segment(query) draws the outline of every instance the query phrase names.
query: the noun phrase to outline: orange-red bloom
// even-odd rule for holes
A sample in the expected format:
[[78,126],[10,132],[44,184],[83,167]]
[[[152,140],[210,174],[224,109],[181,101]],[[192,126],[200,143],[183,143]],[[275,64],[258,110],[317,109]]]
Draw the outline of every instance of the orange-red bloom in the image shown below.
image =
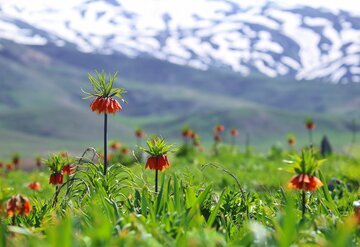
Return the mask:
[[356,201],[358,202],[354,202],[354,207],[355,217],[359,225],[360,223],[360,201]]
[[148,157],[146,164],[146,168],[154,170],[158,170],[161,171],[165,170],[170,167],[170,164],[166,155],[162,155],[158,156],[152,156]]
[[69,165],[65,165],[62,170],[62,173],[65,174],[73,174],[75,171],[75,167],[71,164],[67,164]]
[[36,190],[36,191],[41,189],[40,183],[36,182],[31,182],[33,183],[28,184],[28,188],[32,190]]
[[117,100],[110,97],[98,97],[94,99],[90,106],[90,108],[91,110],[96,112],[99,114],[103,113],[110,114],[114,114],[118,111],[120,111],[123,109]]
[[236,129],[234,128],[230,130],[231,137],[232,136],[237,136],[239,133],[240,132]]
[[37,159],[36,157],[36,165],[38,168],[41,167],[41,162],[42,164],[41,159],[39,156]]
[[192,133],[192,130],[190,129],[186,129],[182,131],[182,136],[186,138],[187,138],[191,137]]
[[190,136],[192,140],[193,139],[194,140],[198,138],[198,135],[196,133],[192,132]]
[[121,154],[125,155],[129,153],[129,149],[125,147],[124,147],[120,150]]
[[118,142],[115,141],[111,143],[110,147],[112,150],[116,150],[120,148],[121,144]]
[[225,130],[224,125],[219,125],[221,124],[215,126],[215,132],[220,133],[224,131]]
[[50,175],[49,184],[57,185],[58,184],[62,184],[63,182],[63,174],[59,173],[53,173]]
[[20,195],[16,195],[18,196],[12,196],[7,202],[6,206],[6,210],[7,216],[11,217],[15,215],[15,214],[24,215],[28,216],[32,208],[32,207],[28,199],[27,198]]
[[10,171],[14,169],[14,165],[12,163],[8,163],[6,166],[6,168],[9,172]]
[[297,142],[296,141],[293,137],[289,137],[288,139],[288,143],[289,145],[293,145]]
[[306,122],[306,127],[308,130],[312,130],[315,129],[316,126],[314,122],[310,121],[311,122]]
[[145,134],[143,130],[136,130],[135,132],[135,136],[138,138],[142,138],[146,135]]
[[304,190],[308,191],[312,191],[318,188],[319,187],[323,186],[323,184],[317,177],[309,175],[303,173],[301,174],[300,174],[293,176],[288,184],[288,187],[294,189]]
[[221,140],[221,136],[217,134],[215,135],[214,136],[214,141],[216,142],[220,142]]

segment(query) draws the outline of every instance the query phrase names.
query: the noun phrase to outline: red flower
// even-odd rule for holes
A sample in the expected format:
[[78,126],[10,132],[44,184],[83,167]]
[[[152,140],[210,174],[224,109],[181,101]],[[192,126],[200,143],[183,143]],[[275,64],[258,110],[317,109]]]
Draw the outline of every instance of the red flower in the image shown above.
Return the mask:
[[37,158],[36,159],[36,166],[39,167],[40,167],[42,162],[41,163],[41,158],[39,157]]
[[161,155],[159,156],[152,156],[148,157],[146,164],[146,168],[154,170],[157,170],[162,171],[170,167],[170,164],[166,155]]
[[236,129],[234,128],[230,130],[231,137],[232,136],[237,136],[239,133],[240,132]]
[[116,150],[116,149],[120,148],[121,144],[118,142],[115,141],[111,143],[110,147],[112,150]]
[[40,183],[36,182],[33,182],[29,184],[28,187],[29,189],[34,190],[36,191],[41,189]]
[[316,127],[315,123],[306,123],[306,128],[310,130],[316,129],[314,128]]
[[357,220],[358,224],[360,224],[360,201],[356,201],[355,203],[354,201],[354,205],[355,217]]
[[12,196],[7,202],[6,206],[6,210],[7,216],[11,217],[15,215],[15,214],[24,215],[28,216],[32,208],[32,207],[28,199],[27,198],[20,195],[16,195],[18,196]]
[[69,165],[65,165],[62,170],[62,173],[65,174],[73,174],[75,171],[75,167],[71,164],[67,164]]
[[57,185],[58,184],[62,184],[63,182],[63,174],[59,173],[55,172],[57,173],[52,173],[50,176],[49,184]]
[[300,174],[293,176],[288,184],[288,187],[294,189],[304,190],[308,191],[312,191],[318,188],[319,187],[323,186],[323,184],[317,177],[309,175],[303,173],[301,174]]
[[136,130],[135,132],[135,136],[138,138],[142,138],[146,135],[145,134],[143,130]]
[[192,140],[193,139],[194,140],[198,138],[198,135],[196,133],[192,132],[190,136]]
[[216,125],[215,128],[215,132],[220,133],[224,131],[224,125],[218,124],[220,125]]
[[190,129],[184,129],[182,132],[182,136],[186,138],[187,138],[191,137],[192,133],[192,130]]
[[290,145],[294,145],[296,142],[295,138],[291,137],[289,137],[288,140],[288,144]]
[[14,169],[14,165],[12,163],[8,163],[6,166],[6,168],[9,172],[10,171]]
[[121,106],[117,100],[110,97],[96,97],[91,104],[90,107],[91,110],[96,112],[99,114],[103,113],[110,114],[114,114],[118,111],[119,111],[123,110]]
[[120,150],[121,154],[125,155],[129,153],[129,149],[124,147]]
[[1,161],[0,164],[0,168],[3,168],[4,165]]
[[217,134],[215,135],[214,136],[214,141],[216,142],[220,142],[221,140],[221,136]]

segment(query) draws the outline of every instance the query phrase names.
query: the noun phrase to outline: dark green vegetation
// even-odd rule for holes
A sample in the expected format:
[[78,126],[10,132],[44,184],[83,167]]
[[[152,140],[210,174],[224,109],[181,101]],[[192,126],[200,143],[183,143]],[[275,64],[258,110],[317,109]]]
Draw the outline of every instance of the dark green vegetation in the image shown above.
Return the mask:
[[[341,155],[330,156],[320,169],[322,173],[318,175],[326,186],[307,194],[307,209],[305,218],[301,219],[300,192],[287,190],[287,184],[292,175],[283,170],[288,166],[281,160],[289,158],[289,152],[279,149],[274,149],[267,155],[249,152],[243,153],[228,146],[221,146],[217,156],[190,150],[187,155],[170,156],[171,167],[160,175],[160,189],[158,195],[154,191],[153,171],[145,170],[143,161],[127,167],[113,161],[104,178],[101,165],[84,163],[77,165],[77,172],[61,188],[57,203],[53,207],[55,187],[48,185],[50,172],[46,168],[30,173],[0,170],[3,176],[0,181],[0,201],[5,202],[11,195],[19,193],[29,198],[34,208],[28,217],[20,216],[16,219],[15,226],[5,227],[11,224],[11,219],[3,217],[0,222],[0,243],[8,242],[8,246],[202,246],[335,246],[358,246],[360,239],[359,227],[353,217],[353,201],[359,199],[360,160],[355,158]],[[41,191],[31,191],[25,186],[32,181],[39,181],[42,187]]]
[[19,151],[28,156],[35,152],[45,153],[54,150],[63,149],[80,151],[88,145],[100,147],[102,121],[100,117],[89,111],[89,101],[82,100],[81,88],[88,89],[87,73],[99,69],[113,72],[119,69],[119,80],[116,84],[128,90],[126,99],[129,103],[119,115],[110,118],[110,137],[132,142],[133,130],[140,125],[149,133],[158,133],[173,139],[180,137],[179,130],[183,124],[188,123],[199,133],[205,143],[209,143],[212,137],[212,129],[215,124],[222,123],[228,129],[235,127],[240,130],[239,142],[245,143],[245,133],[249,133],[253,144],[260,150],[266,150],[271,145],[277,142],[284,142],[286,133],[290,131],[296,134],[299,143],[303,144],[306,138],[303,122],[306,116],[312,116],[318,127],[314,134],[317,141],[326,133],[331,141],[338,149],[349,143],[351,138],[350,125],[353,118],[359,118],[359,103],[360,84],[336,85],[316,81],[298,82],[290,81],[285,78],[269,79],[256,74],[245,78],[226,70],[199,71],[194,69],[144,57],[133,59],[116,55],[98,55],[79,53],[70,47],[36,46],[23,46],[1,40],[3,48],[0,52],[0,133],[1,142],[0,154],[7,155],[15,151]]

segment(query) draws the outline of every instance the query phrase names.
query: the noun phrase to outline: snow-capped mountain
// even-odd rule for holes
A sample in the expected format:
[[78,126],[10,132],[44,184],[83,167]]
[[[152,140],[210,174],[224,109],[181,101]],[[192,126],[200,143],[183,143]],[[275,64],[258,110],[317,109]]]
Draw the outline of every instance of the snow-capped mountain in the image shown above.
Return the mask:
[[271,1],[260,1],[256,4],[246,4],[241,0],[198,0],[194,1],[126,0],[75,0],[69,1],[49,0],[13,0],[0,2],[0,50],[1,48],[1,39],[11,40],[17,43],[28,45],[44,45],[51,43],[59,47],[71,46],[83,52],[110,54],[119,53],[132,57],[143,56],[150,56],[178,64],[190,66],[205,70],[211,67],[222,67],[234,70],[245,76],[255,72],[259,72],[269,77],[290,76],[298,80],[320,79],[337,83],[360,82],[360,12],[337,10],[307,6],[282,4]]

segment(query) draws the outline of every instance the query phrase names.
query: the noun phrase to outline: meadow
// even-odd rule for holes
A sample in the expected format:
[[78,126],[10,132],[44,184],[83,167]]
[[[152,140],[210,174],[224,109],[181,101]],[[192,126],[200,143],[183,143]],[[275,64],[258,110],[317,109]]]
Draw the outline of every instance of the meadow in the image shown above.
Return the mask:
[[92,99],[89,109],[103,117],[103,148],[95,149],[90,147],[75,156],[65,152],[51,153],[46,157],[36,157],[27,172],[23,170],[21,154],[5,157],[0,164],[0,246],[203,246],[358,246],[360,242],[360,169],[359,148],[356,144],[355,131],[351,149],[346,152],[335,152],[326,144],[316,145],[316,123],[311,118],[306,119],[304,129],[308,134],[298,138],[308,140],[306,145],[298,145],[296,135],[289,134],[286,141],[289,145],[285,148],[274,145],[264,153],[256,152],[249,142],[240,148],[238,140],[240,134],[238,129],[218,124],[213,127],[211,145],[203,146],[201,135],[187,126],[178,131],[183,139],[181,144],[173,145],[161,136],[147,135],[143,129],[136,129],[134,134],[137,145],[127,145],[114,140],[109,143],[108,116],[122,110],[126,102],[123,97],[126,91],[113,85],[117,74],[111,75],[97,72],[88,76],[92,89],[85,99]]
[[[170,167],[165,171],[159,173],[159,190],[155,193],[154,172],[145,168],[146,155],[138,149],[131,150],[113,142],[110,147],[108,172],[104,175],[102,162],[95,150],[90,149],[81,157],[68,157],[65,153],[51,156],[45,161],[50,166],[56,162],[54,157],[60,157],[61,164],[71,164],[72,172],[65,176],[62,184],[49,184],[51,173],[44,163],[37,167],[34,160],[34,169],[30,172],[25,172],[18,168],[10,171],[5,165],[1,168],[0,199],[2,203],[0,241],[3,246],[264,246],[358,246],[360,240],[359,229],[353,203],[359,199],[360,158],[343,154],[333,154],[329,156],[316,174],[325,185],[314,191],[306,191],[306,212],[302,217],[301,192],[287,188],[292,174],[286,171],[289,166],[284,160],[289,160],[302,148],[283,150],[275,147],[264,154],[251,152],[251,146],[245,151],[229,144],[219,143],[216,152],[212,149],[203,151],[189,143],[179,147],[169,157]],[[7,217],[5,204],[12,196],[19,194],[26,197],[33,207],[27,216],[19,210],[13,217]],[[39,187],[28,188],[31,182],[37,182]]]

